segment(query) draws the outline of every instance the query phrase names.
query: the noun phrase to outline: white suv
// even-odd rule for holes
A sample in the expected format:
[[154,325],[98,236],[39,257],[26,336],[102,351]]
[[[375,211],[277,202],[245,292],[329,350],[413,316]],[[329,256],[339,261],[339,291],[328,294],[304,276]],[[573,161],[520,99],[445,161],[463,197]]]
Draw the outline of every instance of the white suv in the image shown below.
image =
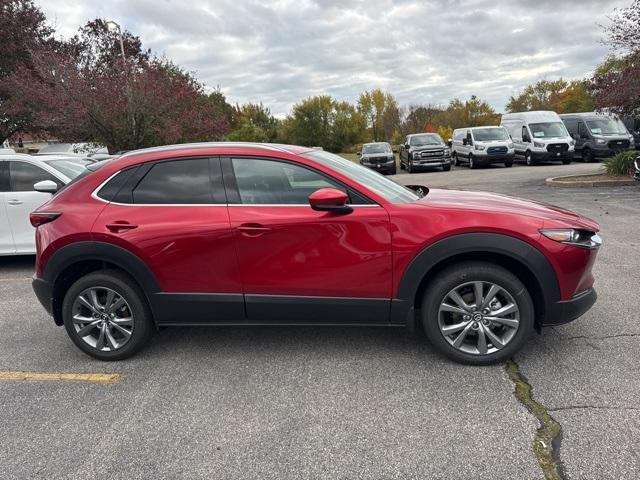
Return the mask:
[[80,158],[56,155],[49,155],[45,157],[34,157],[30,155],[14,153],[0,154],[0,255],[35,254],[35,228],[30,224],[29,214],[49,199],[54,192],[77,176],[85,171],[90,161]]
[[514,145],[506,129],[499,126],[488,126],[484,127],[477,127],[463,128],[454,130],[452,139],[450,139],[454,166],[458,166],[465,162],[472,169],[479,167],[477,166],[499,163],[503,163],[507,167],[512,167],[514,159]]

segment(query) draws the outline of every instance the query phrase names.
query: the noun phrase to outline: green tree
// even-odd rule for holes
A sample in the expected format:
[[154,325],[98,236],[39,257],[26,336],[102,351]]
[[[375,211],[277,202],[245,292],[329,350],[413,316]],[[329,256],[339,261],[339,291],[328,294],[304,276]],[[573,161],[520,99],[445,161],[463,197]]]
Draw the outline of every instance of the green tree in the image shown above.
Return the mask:
[[588,111],[594,110],[594,99],[588,88],[587,82],[578,80],[568,82],[561,78],[553,81],[542,80],[532,85],[527,86],[521,93],[515,96],[511,96],[506,107],[507,111],[514,112],[537,110],[549,110],[561,113],[570,113]]
[[320,146],[329,151],[340,152],[346,147],[362,141],[366,131],[366,122],[362,114],[347,102],[337,102],[329,96],[324,95],[307,98],[294,106],[292,112],[282,123],[279,130],[279,139],[284,142],[308,146]]
[[469,100],[463,101],[456,99],[452,100],[447,107],[437,119],[437,125],[449,127],[453,129],[467,127],[491,125],[497,125],[500,120],[500,115],[485,101],[479,99],[473,94]]
[[370,91],[366,91],[361,94],[358,101],[358,110],[365,119],[371,132],[371,139],[374,141],[381,141],[390,140],[394,132],[400,125],[400,113],[396,99],[389,93],[384,92],[380,89],[375,89]]
[[257,104],[248,103],[235,108],[235,117],[239,120],[240,126],[230,133],[229,139],[233,141],[272,142],[276,139],[279,121],[271,114],[270,110],[261,103]]

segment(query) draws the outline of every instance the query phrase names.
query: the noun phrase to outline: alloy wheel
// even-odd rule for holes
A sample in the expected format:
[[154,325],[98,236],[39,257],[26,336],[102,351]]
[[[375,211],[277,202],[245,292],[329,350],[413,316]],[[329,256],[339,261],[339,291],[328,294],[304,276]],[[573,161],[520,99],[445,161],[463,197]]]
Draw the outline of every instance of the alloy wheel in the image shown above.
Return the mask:
[[85,343],[99,351],[108,352],[118,350],[128,343],[133,333],[134,325],[134,319],[132,311],[129,305],[122,295],[107,287],[91,287],[82,291],[75,299],[72,308],[72,322],[76,333]]
[[520,313],[519,308],[513,297],[506,289],[495,283],[480,281],[474,281],[458,285],[447,293],[441,302],[438,313],[438,325],[441,333],[449,344],[456,349],[467,354],[484,355],[492,354],[505,347],[514,337],[520,325]]

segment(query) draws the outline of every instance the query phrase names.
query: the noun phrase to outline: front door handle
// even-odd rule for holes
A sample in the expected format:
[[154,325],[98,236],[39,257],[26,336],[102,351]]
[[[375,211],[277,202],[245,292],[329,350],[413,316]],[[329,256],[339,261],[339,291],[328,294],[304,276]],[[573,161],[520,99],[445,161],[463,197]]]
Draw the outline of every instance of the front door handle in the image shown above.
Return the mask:
[[122,222],[123,223],[117,222],[115,223],[105,225],[107,229],[114,233],[119,233],[123,231],[126,231],[134,229],[138,227],[138,225],[131,224]]
[[246,223],[241,225],[237,228],[243,235],[251,237],[256,237],[261,235],[272,230],[271,228],[262,225],[257,223]]
[[12,199],[7,201],[8,204],[14,206],[22,205],[23,203],[24,202],[17,199]]

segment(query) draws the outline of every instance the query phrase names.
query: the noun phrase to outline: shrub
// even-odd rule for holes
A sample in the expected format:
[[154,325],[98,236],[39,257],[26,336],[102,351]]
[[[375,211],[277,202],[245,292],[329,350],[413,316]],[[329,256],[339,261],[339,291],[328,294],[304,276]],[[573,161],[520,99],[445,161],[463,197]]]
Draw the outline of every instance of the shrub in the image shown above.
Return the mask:
[[605,170],[608,175],[617,176],[631,176],[634,168],[634,160],[639,156],[640,152],[636,151],[624,151],[626,152],[621,152],[609,158],[604,161]]

